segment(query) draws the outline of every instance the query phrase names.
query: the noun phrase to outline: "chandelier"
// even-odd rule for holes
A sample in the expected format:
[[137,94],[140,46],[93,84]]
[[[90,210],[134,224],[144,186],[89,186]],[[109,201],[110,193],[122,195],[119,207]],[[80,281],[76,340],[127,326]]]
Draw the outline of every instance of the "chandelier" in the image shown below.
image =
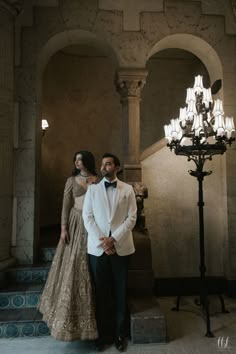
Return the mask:
[[[186,106],[180,109],[179,117],[175,119],[171,119],[170,124],[164,126],[165,136],[168,141],[167,146],[174,151],[176,155],[182,155],[188,157],[188,161],[194,161],[197,170],[189,170],[190,175],[196,177],[198,181],[198,198],[199,220],[199,226],[200,274],[200,302],[205,316],[207,329],[206,336],[211,337],[215,336],[211,331],[210,322],[207,279],[205,276],[206,271],[205,260],[204,229],[204,214],[203,209],[204,205],[203,196],[203,181],[204,177],[210,175],[213,171],[203,171],[203,167],[206,160],[211,160],[213,155],[225,153],[228,144],[230,147],[235,138],[235,130],[233,117],[224,117],[223,104],[220,99],[212,100],[212,94],[217,92],[220,87],[215,90],[217,86],[217,81],[213,84],[211,88],[203,88],[203,76],[196,76],[193,88],[187,88]],[[221,302],[222,312],[227,312],[224,305],[222,295],[218,294]],[[175,310],[179,310],[180,296],[178,296]]]
[[212,95],[211,88],[203,88],[203,77],[199,75],[196,76],[193,88],[187,88],[186,106],[180,109],[179,117],[175,119],[171,119],[170,124],[164,126],[165,136],[168,141],[167,146],[174,150],[177,155],[183,155],[188,157],[188,160],[193,160],[198,167],[201,168],[207,159],[211,160],[212,156],[218,154],[223,154],[226,150],[226,144],[231,145],[235,138],[235,130],[233,117],[224,117],[223,104],[220,99],[213,100]]

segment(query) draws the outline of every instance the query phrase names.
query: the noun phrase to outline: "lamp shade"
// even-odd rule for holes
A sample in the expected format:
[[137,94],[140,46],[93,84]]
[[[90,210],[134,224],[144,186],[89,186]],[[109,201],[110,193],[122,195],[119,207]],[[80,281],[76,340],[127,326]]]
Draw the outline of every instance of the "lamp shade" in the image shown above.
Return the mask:
[[49,126],[48,121],[46,119],[42,119],[41,125],[42,129],[42,130],[46,130]]

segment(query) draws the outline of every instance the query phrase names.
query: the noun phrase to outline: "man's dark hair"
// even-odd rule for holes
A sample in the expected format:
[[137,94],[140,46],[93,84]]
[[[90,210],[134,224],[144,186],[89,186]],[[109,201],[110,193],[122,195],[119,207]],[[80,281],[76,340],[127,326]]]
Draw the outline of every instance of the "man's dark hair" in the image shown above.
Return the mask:
[[104,158],[112,158],[114,163],[116,167],[120,167],[120,162],[118,158],[114,155],[110,153],[106,153],[102,156],[102,160]]

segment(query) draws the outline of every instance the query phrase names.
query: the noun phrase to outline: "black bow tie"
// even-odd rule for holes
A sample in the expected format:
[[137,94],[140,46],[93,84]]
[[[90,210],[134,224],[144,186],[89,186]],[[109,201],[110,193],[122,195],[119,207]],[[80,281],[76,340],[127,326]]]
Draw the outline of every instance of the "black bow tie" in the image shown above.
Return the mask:
[[105,187],[106,189],[110,187],[116,188],[117,186],[117,181],[111,182],[109,182],[105,181]]

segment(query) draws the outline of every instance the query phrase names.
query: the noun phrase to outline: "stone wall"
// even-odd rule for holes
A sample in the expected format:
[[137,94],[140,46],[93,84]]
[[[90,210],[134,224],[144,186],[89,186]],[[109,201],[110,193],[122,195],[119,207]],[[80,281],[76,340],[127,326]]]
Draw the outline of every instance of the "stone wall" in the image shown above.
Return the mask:
[[1,269],[1,261],[7,261],[10,257],[10,249],[12,232],[13,196],[13,141],[14,113],[13,96],[14,94],[12,57],[13,59],[13,34],[14,36],[13,27],[14,21],[13,14],[6,9],[0,6],[0,19],[1,23],[0,34],[1,41],[0,42],[0,271]]

